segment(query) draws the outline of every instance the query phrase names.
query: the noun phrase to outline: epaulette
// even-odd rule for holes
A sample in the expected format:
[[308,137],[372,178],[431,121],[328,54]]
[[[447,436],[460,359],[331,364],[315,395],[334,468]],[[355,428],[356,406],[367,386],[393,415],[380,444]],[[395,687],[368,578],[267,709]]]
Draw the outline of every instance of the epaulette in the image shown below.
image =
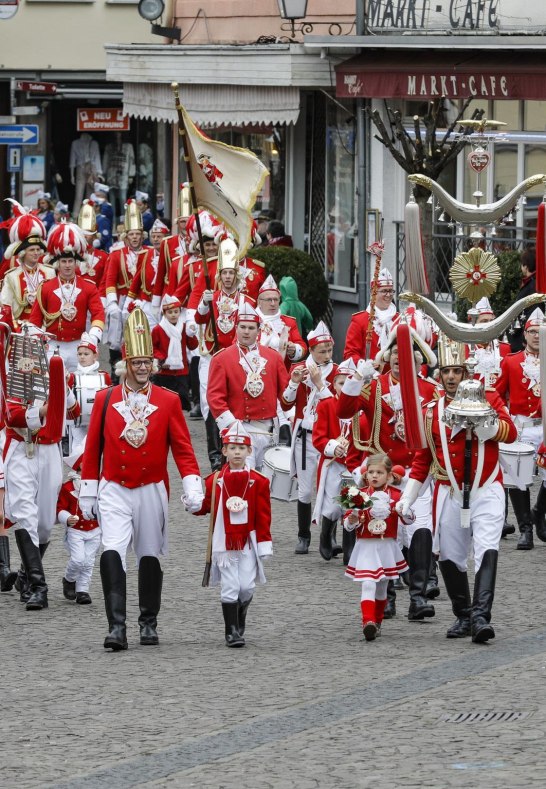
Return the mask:
[[213,358],[220,354],[221,353],[226,350],[225,346],[224,348],[221,348],[214,353],[212,357]]
[[371,392],[371,383],[366,383],[362,388],[360,392],[360,396],[367,400],[369,399]]
[[356,312],[352,314],[352,317],[362,314],[367,312],[367,310],[362,310],[357,312]]

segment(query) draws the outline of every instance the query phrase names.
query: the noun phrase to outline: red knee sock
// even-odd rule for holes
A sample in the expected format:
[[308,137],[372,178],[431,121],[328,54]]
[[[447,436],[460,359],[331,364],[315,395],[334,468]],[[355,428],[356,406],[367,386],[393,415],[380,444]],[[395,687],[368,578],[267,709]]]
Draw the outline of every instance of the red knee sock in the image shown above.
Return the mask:
[[375,599],[375,617],[374,621],[379,625],[382,623],[384,616],[384,611],[386,607],[387,599],[381,600]]
[[362,620],[364,624],[371,621],[376,621],[376,601],[372,600],[362,600],[361,603]]

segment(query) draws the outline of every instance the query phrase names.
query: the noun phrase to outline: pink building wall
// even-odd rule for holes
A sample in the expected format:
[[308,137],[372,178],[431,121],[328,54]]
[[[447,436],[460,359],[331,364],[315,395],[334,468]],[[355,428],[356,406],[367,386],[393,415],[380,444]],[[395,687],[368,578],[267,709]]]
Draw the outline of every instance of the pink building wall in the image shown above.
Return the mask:
[[[175,21],[182,31],[182,44],[245,44],[257,42],[260,37],[265,36],[276,38],[290,35],[287,31],[282,31],[277,0],[173,0]],[[355,34],[354,24],[357,0],[338,0],[334,3],[330,0],[308,0],[306,22],[315,23],[319,21],[338,22],[343,25],[343,32]],[[313,35],[328,35],[328,27],[324,25],[317,25],[313,31]],[[302,41],[302,33],[297,33],[295,37],[297,41]]]

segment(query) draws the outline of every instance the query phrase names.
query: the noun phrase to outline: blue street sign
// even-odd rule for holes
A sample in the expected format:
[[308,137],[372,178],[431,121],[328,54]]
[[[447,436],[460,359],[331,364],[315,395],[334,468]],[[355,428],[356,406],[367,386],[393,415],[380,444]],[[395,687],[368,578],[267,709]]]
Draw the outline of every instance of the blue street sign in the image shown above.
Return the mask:
[[0,125],[0,144],[9,145],[36,145],[39,141],[39,129],[38,125],[31,124],[17,125],[7,125]]
[[22,171],[22,147],[10,145],[8,148],[8,156],[7,171],[13,173]]

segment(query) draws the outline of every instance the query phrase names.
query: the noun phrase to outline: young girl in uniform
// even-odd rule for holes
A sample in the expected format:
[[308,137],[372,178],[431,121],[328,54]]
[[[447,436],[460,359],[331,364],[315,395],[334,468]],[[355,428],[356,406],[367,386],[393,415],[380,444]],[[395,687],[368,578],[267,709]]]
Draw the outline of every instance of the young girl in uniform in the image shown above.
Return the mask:
[[[394,508],[401,497],[401,492],[392,486],[399,482],[392,470],[392,462],[387,454],[376,454],[369,457],[363,470],[365,482],[359,492],[371,498],[373,503],[369,509],[349,510],[345,513],[344,528],[348,531],[356,530],[356,540],[345,575],[362,584],[361,603],[363,630],[366,641],[372,641],[379,635],[386,602],[388,580],[397,577],[408,568],[397,541],[399,515]],[[405,523],[412,522],[415,516],[411,513],[404,519]],[[353,494],[350,488],[349,495]]]

